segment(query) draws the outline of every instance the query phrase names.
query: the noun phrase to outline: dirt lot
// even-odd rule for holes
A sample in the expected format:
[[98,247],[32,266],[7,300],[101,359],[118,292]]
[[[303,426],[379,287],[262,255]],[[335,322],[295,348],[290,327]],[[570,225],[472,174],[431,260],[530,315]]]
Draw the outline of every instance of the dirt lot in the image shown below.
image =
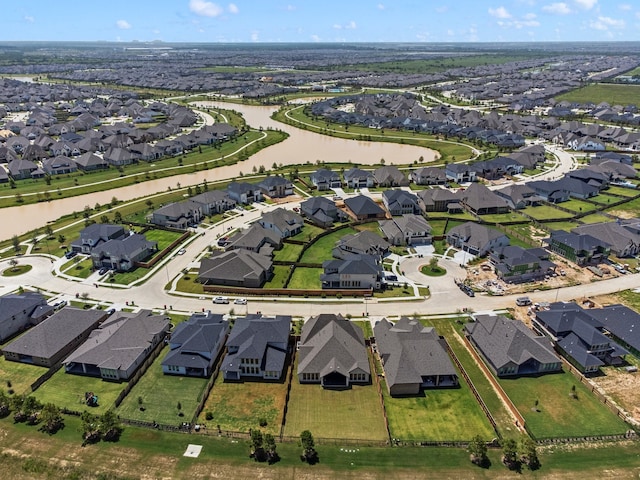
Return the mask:
[[640,421],[640,396],[638,393],[640,390],[640,372],[630,373],[626,371],[623,367],[606,367],[602,369],[604,375],[592,378],[593,382],[605,391],[616,403],[630,414],[635,420]]

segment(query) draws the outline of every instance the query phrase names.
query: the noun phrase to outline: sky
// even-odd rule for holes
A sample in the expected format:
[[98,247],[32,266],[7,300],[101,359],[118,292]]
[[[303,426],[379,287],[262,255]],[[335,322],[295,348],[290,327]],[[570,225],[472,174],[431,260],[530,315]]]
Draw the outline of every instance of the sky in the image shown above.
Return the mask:
[[15,0],[10,9],[3,9],[3,26],[0,32],[0,41],[98,41],[235,42],[506,42],[531,41],[640,41],[640,0],[438,0],[235,0],[231,3],[205,0],[57,0]]

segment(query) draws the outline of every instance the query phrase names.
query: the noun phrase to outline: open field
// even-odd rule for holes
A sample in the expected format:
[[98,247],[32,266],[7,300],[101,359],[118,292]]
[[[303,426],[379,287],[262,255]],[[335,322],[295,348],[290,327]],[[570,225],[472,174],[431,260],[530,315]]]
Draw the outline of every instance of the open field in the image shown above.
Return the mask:
[[[355,385],[346,390],[338,390],[324,389],[318,384],[300,384],[294,374],[292,383],[284,434],[291,436],[297,436],[305,429],[310,430],[316,438],[337,438],[375,440],[382,441],[387,439],[386,429],[384,423],[381,403],[375,385]],[[297,372],[297,360],[293,370]]]
[[611,105],[625,105],[634,104],[640,107],[640,86],[632,85],[608,84],[596,83],[559,95],[555,97],[558,102],[563,101],[582,103],[591,103],[598,104],[605,101]]
[[[124,418],[151,422],[155,421],[159,423],[170,425],[178,425],[185,421],[191,421],[196,408],[199,396],[207,382],[207,378],[202,378],[167,375],[163,375],[161,363],[170,348],[166,346],[124,400],[117,410],[118,415]],[[181,410],[177,409],[178,401],[181,405]],[[142,400],[142,404],[137,403],[140,396]],[[177,416],[181,411],[184,416]],[[142,405],[144,410],[139,409]]]
[[[201,424],[206,424],[210,431],[214,430],[218,425],[224,430],[247,432],[252,428],[259,428],[260,419],[266,420],[268,425],[262,429],[267,433],[279,434],[284,410],[286,393],[286,382],[247,381],[243,382],[225,382],[220,373],[208,397],[203,411],[198,420]],[[206,420],[206,412],[210,412],[214,415],[212,420]]]
[[[528,428],[536,438],[563,437],[575,437],[624,433],[629,428],[626,424],[601,403],[570,373],[563,373],[541,375],[537,377],[524,377],[513,379],[499,379],[500,384],[526,420]],[[571,397],[571,389],[575,385],[578,399]],[[536,412],[535,404],[536,399],[538,403]]]
[[[65,373],[64,366],[32,394],[43,403],[53,403],[62,408],[79,411],[88,410],[94,413],[101,414],[114,406],[114,401],[126,385],[126,381],[122,383],[105,381],[100,378]],[[87,407],[84,401],[84,392],[93,392],[99,398],[97,407]]]

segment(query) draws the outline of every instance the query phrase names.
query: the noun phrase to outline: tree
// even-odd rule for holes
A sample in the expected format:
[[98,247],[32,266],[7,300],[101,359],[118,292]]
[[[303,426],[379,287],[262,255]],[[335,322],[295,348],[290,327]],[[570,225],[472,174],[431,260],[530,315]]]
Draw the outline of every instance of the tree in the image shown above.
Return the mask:
[[517,444],[515,440],[511,439],[507,439],[503,441],[503,451],[502,462],[511,470],[516,470],[519,466],[519,462],[517,456]]
[[435,271],[438,267],[438,258],[436,257],[431,257],[431,259],[429,261],[429,267],[431,271]]
[[0,418],[4,418],[4,417],[8,416],[11,411],[11,398],[10,396],[6,394],[4,390],[0,390]]
[[110,220],[108,216],[106,215],[101,215],[100,219],[100,223],[105,224],[109,223]]
[[9,261],[9,263],[11,267],[11,271],[15,271],[17,270],[18,260],[14,258],[11,258]]
[[65,242],[66,238],[63,234],[59,234],[58,237],[58,241],[61,245],[62,244]]
[[53,234],[53,230],[51,226],[50,225],[46,225],[44,231],[44,232],[47,237],[47,238],[51,238]]
[[16,253],[19,253],[21,249],[20,245],[20,241],[17,235],[14,235],[11,240],[13,248]]
[[100,432],[98,428],[98,417],[95,415],[85,410],[81,415],[81,425],[83,442],[83,446],[87,444],[99,442],[100,438]]
[[469,453],[471,462],[475,464],[484,468],[488,466],[489,462],[487,455],[487,447],[484,441],[481,436],[477,435],[470,441],[467,450]]
[[263,447],[263,437],[262,432],[258,429],[252,429],[251,432],[251,450],[250,457],[257,461],[264,461],[265,453]]
[[303,453],[301,457],[303,461],[312,464],[316,463],[318,459],[318,455],[315,449],[315,445],[313,435],[309,430],[306,430],[301,433],[300,438],[303,449]]
[[41,413],[41,417],[42,425],[40,428],[40,430],[47,433],[51,435],[55,434],[56,432],[64,427],[64,421],[59,408],[55,405],[51,403],[46,403],[42,409]]
[[272,435],[267,433],[264,437],[264,448],[269,464],[273,464],[279,460],[279,456],[276,449],[277,449],[275,439]]
[[114,442],[118,441],[123,430],[122,426],[119,419],[113,410],[109,408],[99,419],[99,425],[98,429],[100,433],[101,437],[104,441]]
[[117,223],[122,223],[122,215],[120,211],[116,211],[114,215],[114,222]]
[[521,438],[520,445],[520,460],[522,463],[527,465],[530,470],[537,470],[540,466],[540,462],[538,457],[536,448],[535,444],[531,438],[526,436]]

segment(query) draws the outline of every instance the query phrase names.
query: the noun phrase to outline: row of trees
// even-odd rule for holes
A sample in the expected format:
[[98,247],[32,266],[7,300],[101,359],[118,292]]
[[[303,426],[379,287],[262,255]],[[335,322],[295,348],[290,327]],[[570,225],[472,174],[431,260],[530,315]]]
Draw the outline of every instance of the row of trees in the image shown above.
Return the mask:
[[99,416],[84,410],[81,416],[81,425],[83,442],[83,446],[87,444],[100,442],[100,440],[114,442],[118,440],[123,430],[122,424],[114,411],[111,409]]
[[8,416],[13,412],[13,417],[15,422],[20,423],[26,422],[30,425],[40,425],[39,430],[49,434],[54,434],[59,430],[64,428],[64,420],[58,407],[51,403],[43,404],[34,397],[21,394],[10,396],[3,390],[0,390],[0,417],[4,418]]
[[[531,438],[523,436],[518,443],[513,439],[507,439],[503,440],[501,445],[503,450],[502,459],[503,464],[511,470],[520,470],[524,464],[531,470],[536,470],[540,468],[540,464],[535,444]],[[487,446],[484,440],[479,436],[475,436],[469,444],[467,451],[469,452],[471,462],[481,467],[486,468],[490,466],[490,461],[487,455]]]
[[[263,434],[259,429],[254,429],[250,431],[251,437],[251,448],[250,457],[259,462],[268,461],[269,465],[277,462],[280,458],[278,454],[275,439],[270,433]],[[301,455],[301,460],[313,465],[318,462],[318,455],[315,449],[315,444],[313,436],[309,430],[306,430],[301,433],[300,438],[303,451]]]

